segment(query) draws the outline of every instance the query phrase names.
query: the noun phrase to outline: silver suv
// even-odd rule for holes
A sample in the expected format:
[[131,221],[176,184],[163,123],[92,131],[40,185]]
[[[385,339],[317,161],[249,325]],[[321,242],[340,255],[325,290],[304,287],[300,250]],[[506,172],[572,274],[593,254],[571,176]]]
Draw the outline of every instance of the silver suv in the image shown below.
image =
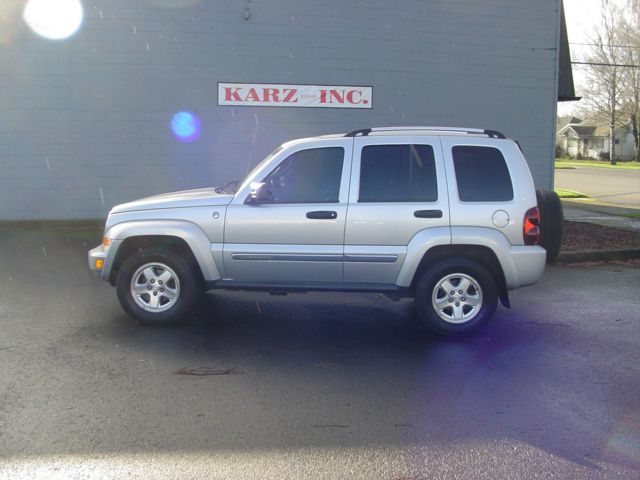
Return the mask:
[[108,217],[102,244],[89,252],[89,266],[103,279],[116,286],[119,301],[129,315],[145,323],[171,323],[188,315],[206,289],[222,288],[285,292],[318,290],[334,291],[381,292],[393,297],[414,296],[418,317],[426,327],[440,334],[459,335],[474,330],[493,316],[499,299],[509,307],[507,291],[535,283],[544,272],[546,251],[538,244],[541,229],[534,184],[524,157],[517,143],[496,131],[437,127],[395,127],[358,130],[350,133],[293,140],[282,145],[256,166],[243,181],[210,188],[158,195],[113,207]]

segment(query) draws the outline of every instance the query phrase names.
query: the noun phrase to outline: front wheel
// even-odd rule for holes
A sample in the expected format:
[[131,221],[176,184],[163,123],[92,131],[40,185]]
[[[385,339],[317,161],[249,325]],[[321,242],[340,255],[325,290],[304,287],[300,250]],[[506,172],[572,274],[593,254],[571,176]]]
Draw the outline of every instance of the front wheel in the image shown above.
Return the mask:
[[126,312],[132,317],[146,324],[164,324],[175,323],[188,315],[197,303],[198,297],[201,292],[200,283],[195,271],[183,258],[168,250],[159,248],[141,250],[134,253],[126,259],[120,267],[116,279],[117,295],[120,303]]
[[417,285],[415,295],[415,303],[419,319],[426,328],[441,335],[456,336],[468,334],[493,317],[496,309],[498,296],[494,277],[483,265],[473,260],[462,258],[456,259],[445,259],[431,266],[424,274]]

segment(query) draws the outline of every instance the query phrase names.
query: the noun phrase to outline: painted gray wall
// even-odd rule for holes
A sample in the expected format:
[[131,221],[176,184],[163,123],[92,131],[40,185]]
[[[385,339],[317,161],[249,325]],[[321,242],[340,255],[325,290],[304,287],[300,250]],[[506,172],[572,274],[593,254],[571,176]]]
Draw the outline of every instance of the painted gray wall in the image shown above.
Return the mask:
[[[55,42],[36,36],[23,24],[18,10],[4,23],[0,67],[0,220],[103,218],[112,205],[150,194],[213,185],[240,177],[277,145],[292,138],[383,125],[447,125],[498,129],[521,142],[538,186],[552,186],[559,0],[400,0],[307,1],[297,0],[84,0],[85,19],[80,31],[70,39]],[[217,107],[218,81],[373,86],[373,110]],[[202,119],[202,136],[194,143],[180,143],[171,135],[170,117],[179,110],[192,111]],[[250,20],[243,20],[244,7],[250,8]]]

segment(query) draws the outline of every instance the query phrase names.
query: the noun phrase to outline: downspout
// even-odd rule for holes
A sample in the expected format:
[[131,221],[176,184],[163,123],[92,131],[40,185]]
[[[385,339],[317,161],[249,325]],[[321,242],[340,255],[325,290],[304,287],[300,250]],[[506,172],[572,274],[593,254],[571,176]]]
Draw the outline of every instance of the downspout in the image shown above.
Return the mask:
[[553,95],[553,117],[550,123],[552,130],[551,134],[553,139],[551,143],[552,148],[550,154],[551,161],[548,163],[550,184],[545,187],[553,191],[555,183],[555,173],[554,169],[555,155],[555,140],[557,128],[557,118],[559,83],[560,40],[561,18],[563,6],[562,0],[557,0],[556,15],[556,27],[555,50],[554,92]]

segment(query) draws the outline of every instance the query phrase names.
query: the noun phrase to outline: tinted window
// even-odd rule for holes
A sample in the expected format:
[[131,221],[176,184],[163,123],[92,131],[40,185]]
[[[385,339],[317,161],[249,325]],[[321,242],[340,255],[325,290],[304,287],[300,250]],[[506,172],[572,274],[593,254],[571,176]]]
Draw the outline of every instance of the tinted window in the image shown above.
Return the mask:
[[504,158],[500,150],[491,147],[469,146],[454,146],[452,152],[459,197],[463,201],[474,202],[507,201],[513,199],[513,190],[510,175]]
[[373,145],[362,148],[359,198],[359,202],[391,202],[414,201],[437,201],[437,189],[434,154],[433,148],[428,145]]
[[344,151],[343,147],[331,147],[305,150],[294,153],[284,160],[263,180],[269,201],[273,203],[334,203],[339,201],[339,191],[343,165]]

